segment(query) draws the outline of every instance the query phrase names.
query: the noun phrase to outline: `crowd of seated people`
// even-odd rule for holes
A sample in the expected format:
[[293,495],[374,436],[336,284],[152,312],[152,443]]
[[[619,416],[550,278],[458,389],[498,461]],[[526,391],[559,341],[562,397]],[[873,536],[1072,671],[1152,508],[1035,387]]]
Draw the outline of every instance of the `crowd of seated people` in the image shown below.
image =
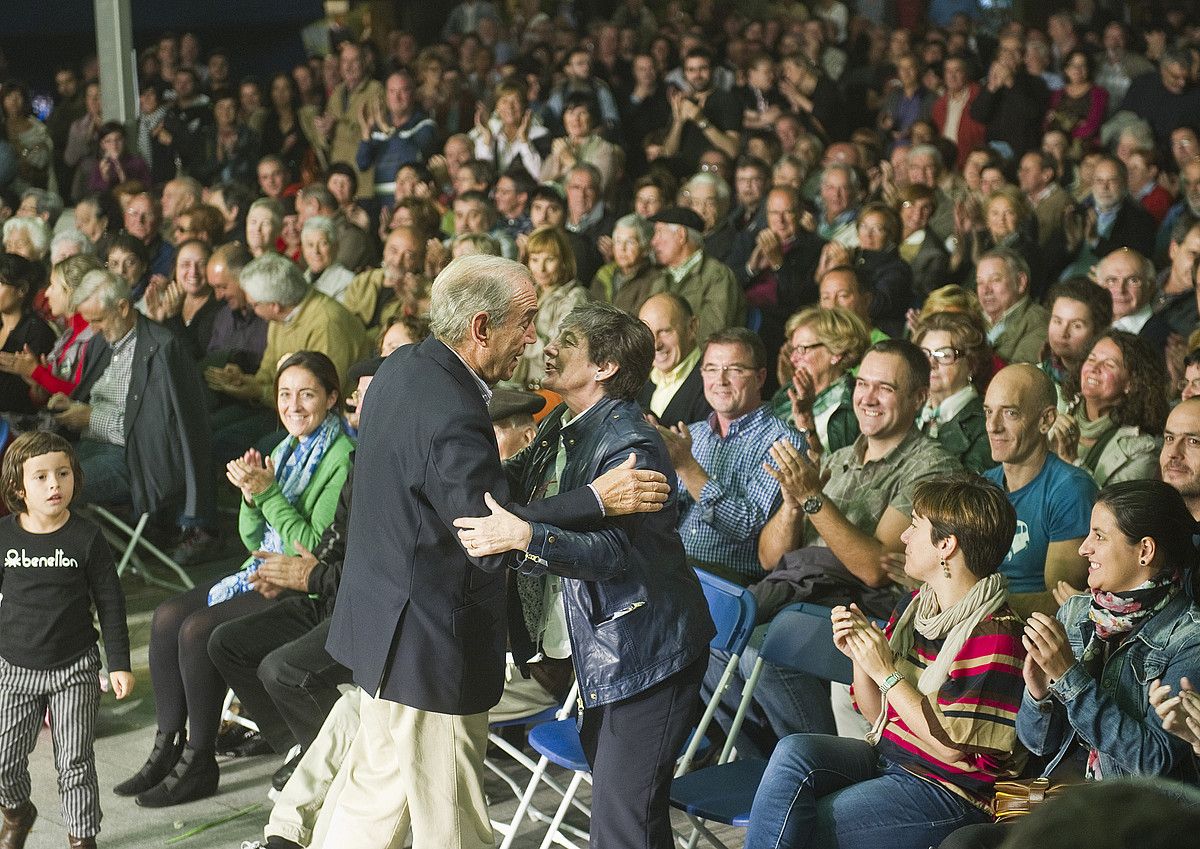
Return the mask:
[[[147,534],[185,568],[231,543],[251,553],[242,573],[167,601],[156,611],[150,652],[157,727],[147,765],[117,788],[146,806],[166,806],[216,793],[220,697],[232,686],[282,765],[274,783],[287,791],[265,846],[320,845],[316,817],[357,711],[323,642],[340,578],[357,416],[379,358],[427,337],[432,283],[454,258],[474,253],[513,258],[529,267],[540,307],[496,428],[503,454],[534,435],[547,357],[569,312],[585,301],[605,302],[639,317],[655,338],[654,362],[637,398],[670,456],[682,543],[692,565],[751,589],[762,628],[794,601],[829,607],[836,646],[854,662],[854,688],[764,664],[736,750],[770,758],[746,846],[859,845],[908,834],[914,846],[998,843],[988,796],[995,780],[1021,774],[1029,752],[1052,780],[1158,775],[1196,782],[1200,753],[1197,568],[1192,525],[1200,516],[1200,19],[1175,0],[1030,4],[1016,18],[976,3],[821,0],[784,9],[646,0],[574,5],[463,0],[438,32],[331,29],[330,52],[284,68],[168,33],[139,51],[138,118],[129,128],[104,113],[96,58],[41,69],[11,67],[0,91],[0,410],[14,425],[52,427],[74,440],[85,480],[78,499],[148,517]],[[544,659],[530,680],[511,674],[499,718],[553,705],[570,684],[570,666]],[[751,644],[716,715],[726,729],[759,653]],[[48,119],[37,119],[23,81],[53,71],[56,93]],[[858,764],[831,784],[809,779],[830,758]],[[712,694],[728,658],[713,653],[702,692]],[[978,681],[963,681],[964,664],[995,667]],[[236,531],[216,506],[238,502]]]

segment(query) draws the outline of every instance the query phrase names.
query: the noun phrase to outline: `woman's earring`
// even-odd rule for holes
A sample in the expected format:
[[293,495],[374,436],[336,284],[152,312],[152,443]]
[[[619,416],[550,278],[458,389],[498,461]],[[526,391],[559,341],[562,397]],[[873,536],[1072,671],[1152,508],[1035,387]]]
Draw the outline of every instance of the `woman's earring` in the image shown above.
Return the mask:
[[951,578],[951,573],[948,564],[944,557],[940,559],[940,565],[946,578]]

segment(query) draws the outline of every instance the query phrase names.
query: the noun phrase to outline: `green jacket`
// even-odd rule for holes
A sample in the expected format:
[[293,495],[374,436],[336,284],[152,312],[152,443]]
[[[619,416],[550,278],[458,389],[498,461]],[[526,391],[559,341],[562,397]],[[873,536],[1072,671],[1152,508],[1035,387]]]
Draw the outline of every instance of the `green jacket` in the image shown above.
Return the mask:
[[[849,397],[846,403],[842,404],[831,414],[827,427],[827,439],[830,444],[822,446],[824,452],[831,452],[852,444],[860,434],[857,418],[854,412],[851,399]],[[794,428],[791,416],[791,401],[787,393],[788,386],[779,389],[771,399],[770,404],[774,416]]]
[[734,326],[745,326],[747,315],[745,296],[732,271],[729,267],[712,257],[705,255],[697,266],[691,269],[677,284],[665,269],[656,284],[651,287],[651,295],[667,290],[688,301],[699,324],[697,338],[702,341],[717,331]]
[[277,482],[273,482],[266,492],[256,497],[254,506],[247,505],[242,498],[239,516],[239,534],[248,551],[252,552],[260,548],[267,523],[271,523],[285,542],[285,554],[297,554],[293,546],[298,543],[311,551],[317,544],[324,530],[333,520],[341,490],[351,467],[354,444],[346,434],[342,433],[331,443],[296,505],[289,504]]
[[947,454],[959,460],[965,468],[979,474],[996,465],[991,456],[990,445],[987,435],[982,401],[978,396],[969,401],[949,422],[939,425],[937,440]]

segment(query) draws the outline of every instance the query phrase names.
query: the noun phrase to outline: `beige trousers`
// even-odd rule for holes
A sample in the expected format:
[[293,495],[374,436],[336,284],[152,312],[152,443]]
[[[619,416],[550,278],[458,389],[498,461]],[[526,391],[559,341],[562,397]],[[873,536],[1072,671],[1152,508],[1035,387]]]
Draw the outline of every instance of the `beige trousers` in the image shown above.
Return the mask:
[[326,849],[365,847],[372,849],[401,849],[411,827],[414,849],[481,849],[495,847],[483,789],[483,763],[487,740],[487,713],[459,716],[423,711],[361,692],[359,698],[359,726],[340,769],[332,783],[314,827],[311,846]]

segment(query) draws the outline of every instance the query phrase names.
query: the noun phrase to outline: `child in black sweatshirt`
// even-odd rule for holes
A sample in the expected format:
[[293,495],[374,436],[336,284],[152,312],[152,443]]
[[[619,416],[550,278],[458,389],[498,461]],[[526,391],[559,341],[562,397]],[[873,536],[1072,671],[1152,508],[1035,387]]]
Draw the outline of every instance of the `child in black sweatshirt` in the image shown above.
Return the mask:
[[118,699],[124,699],[133,688],[124,600],[110,550],[98,527],[69,511],[73,495],[82,485],[82,472],[69,442],[49,432],[29,432],[18,437],[6,451],[0,473],[0,489],[12,514],[0,519],[0,553],[4,554],[0,577],[0,815],[0,845],[22,846],[38,812],[30,800],[28,756],[34,747],[42,718],[49,708],[64,822],[68,825],[70,847],[95,847],[101,818],[94,754],[94,734],[100,696],[97,678],[101,662],[91,615],[94,602],[103,634],[112,689]]

